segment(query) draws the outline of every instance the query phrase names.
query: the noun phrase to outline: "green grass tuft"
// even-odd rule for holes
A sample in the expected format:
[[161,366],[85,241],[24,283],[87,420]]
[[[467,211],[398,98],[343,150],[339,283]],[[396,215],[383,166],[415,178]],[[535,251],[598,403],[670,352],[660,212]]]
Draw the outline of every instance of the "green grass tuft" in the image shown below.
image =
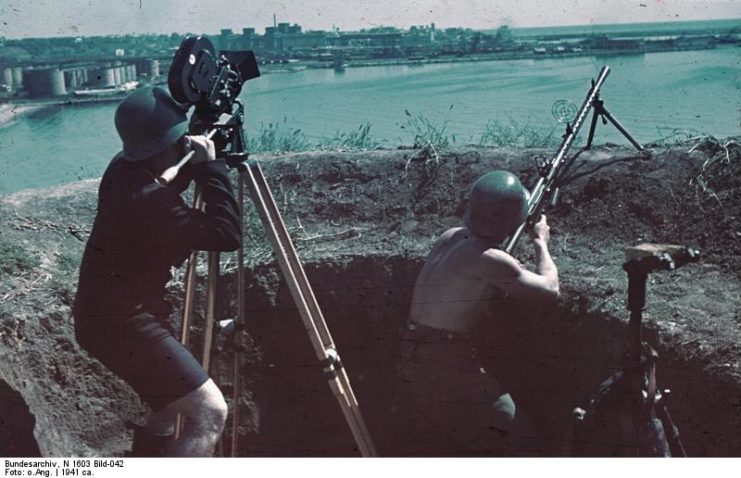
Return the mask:
[[268,152],[290,152],[305,151],[314,149],[302,130],[290,128],[287,122],[287,118],[283,118],[283,122],[261,124],[259,132],[253,137],[245,133],[248,152],[249,151],[253,153]]
[[35,268],[40,265],[40,261],[37,256],[31,254],[18,244],[5,241],[0,241],[0,271],[6,274],[13,275],[17,275]]
[[440,124],[435,123],[428,118],[421,114],[412,115],[408,110],[404,110],[407,117],[405,122],[399,125],[402,130],[413,136],[413,148],[421,148],[431,146],[437,148],[445,148],[454,144],[456,140],[456,135],[447,132],[448,121],[447,120]]
[[[251,134],[245,132],[248,150],[252,153],[270,152],[275,153],[341,149],[346,150],[367,150],[388,146],[387,141],[375,138],[372,133],[372,124],[367,122],[348,132],[338,131],[332,136],[316,141],[311,141],[300,128],[291,128],[286,117],[280,122],[262,124],[256,133]],[[490,120],[483,127],[482,133],[477,137],[470,138],[471,143],[483,146],[527,148],[545,148],[557,146],[561,141],[561,135],[556,133],[556,128],[537,127],[529,121],[521,122],[509,116],[503,120]],[[414,114],[405,109],[405,120],[397,124],[404,134],[398,139],[401,146],[410,144],[415,149],[431,147],[437,149],[452,147],[459,139],[455,134],[448,131],[449,121],[436,122],[420,113]]]
[[533,148],[542,148],[560,145],[560,138],[555,135],[555,129],[552,128],[548,131],[535,127],[528,122],[522,123],[509,116],[506,120],[489,120],[485,126],[483,132],[480,137],[478,144],[482,146],[512,147]]
[[371,132],[372,123],[363,123],[355,130],[348,133],[337,131],[333,137],[324,139],[319,143],[319,149],[336,149],[340,148],[345,149],[359,150],[366,149],[375,149],[381,146],[381,142],[372,137]]

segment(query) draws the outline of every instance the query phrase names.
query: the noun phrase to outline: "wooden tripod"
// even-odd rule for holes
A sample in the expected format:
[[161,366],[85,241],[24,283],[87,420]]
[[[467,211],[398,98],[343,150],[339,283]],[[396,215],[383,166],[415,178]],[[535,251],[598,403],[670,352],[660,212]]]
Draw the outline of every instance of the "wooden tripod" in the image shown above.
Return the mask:
[[[227,135],[232,146],[224,156],[228,165],[239,171],[238,198],[241,220],[244,221],[244,189],[246,185],[300,315],[318,360],[323,364],[330,388],[338,402],[361,455],[365,457],[378,456],[362,416],[357,400],[353,392],[346,369],[343,365],[329,330],[261,168],[257,161],[248,159],[243,133],[243,109],[241,104],[236,103],[238,108],[230,117],[214,126]],[[208,372],[215,319],[216,280],[219,272],[219,253],[210,251],[208,265],[207,308],[202,365]],[[236,457],[238,436],[239,410],[240,370],[244,348],[241,344],[235,344],[230,455]],[[183,344],[188,344],[188,332],[193,306],[195,276],[196,252],[192,252],[188,262],[186,276],[184,310],[181,338]],[[238,316],[234,324],[236,331],[243,330],[245,325],[245,296],[244,253],[241,247],[238,252]],[[201,207],[200,194],[196,193],[195,207]],[[175,432],[183,425],[180,418]]]

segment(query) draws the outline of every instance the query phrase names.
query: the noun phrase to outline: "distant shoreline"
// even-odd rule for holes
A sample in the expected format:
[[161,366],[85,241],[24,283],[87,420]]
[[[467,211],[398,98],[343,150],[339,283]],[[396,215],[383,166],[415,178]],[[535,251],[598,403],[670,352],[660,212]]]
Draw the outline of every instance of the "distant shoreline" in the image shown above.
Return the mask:
[[67,96],[54,98],[32,99],[14,99],[5,103],[0,103],[0,128],[7,126],[19,119],[27,115],[45,108],[56,106],[113,102],[117,102],[124,98],[126,94],[120,95],[96,98],[76,98]]
[[[663,49],[635,50],[607,50],[571,51],[536,53],[531,50],[523,51],[492,52],[467,54],[459,57],[451,56],[427,58],[426,57],[412,59],[404,58],[348,60],[345,67],[358,67],[404,65],[414,65],[499,61],[528,60],[548,60],[564,58],[588,57],[627,56],[638,56],[646,54],[691,51],[703,51],[730,48],[740,48],[736,43],[727,45],[717,45],[712,48],[698,48],[694,47]],[[293,67],[298,71],[302,67],[324,69],[332,69],[333,64],[325,62],[301,62],[290,65],[268,65],[268,67],[274,67],[280,72],[290,72]],[[266,73],[271,73],[270,69]]]
[[[708,49],[687,48],[683,49],[674,48],[669,50],[633,51],[629,50],[619,51],[609,50],[605,51],[561,52],[534,53],[533,51],[487,53],[470,54],[459,57],[448,56],[437,58],[417,58],[413,59],[405,58],[348,60],[339,73],[347,68],[360,68],[364,67],[405,65],[411,67],[429,64],[446,64],[496,61],[539,60],[596,56],[628,56],[643,55],[649,53],[666,53],[682,51],[703,51]],[[32,99],[25,98],[11,99],[5,103],[0,103],[0,128],[7,126],[26,115],[51,106],[117,102],[124,98],[126,94],[121,95],[79,98],[69,95],[60,97]],[[287,74],[300,72],[309,69],[333,69],[332,63],[312,61],[287,64],[277,64],[261,65],[262,74]],[[730,44],[715,47],[712,49],[738,48],[737,44]]]
[[0,127],[3,127],[12,123],[29,113],[36,111],[45,107],[44,105],[23,104],[11,103],[0,104]]

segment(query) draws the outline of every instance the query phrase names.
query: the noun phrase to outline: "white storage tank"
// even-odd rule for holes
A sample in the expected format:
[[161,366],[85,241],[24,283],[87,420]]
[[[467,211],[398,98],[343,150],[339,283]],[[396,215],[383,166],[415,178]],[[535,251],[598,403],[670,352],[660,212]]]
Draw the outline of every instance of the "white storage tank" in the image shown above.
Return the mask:
[[47,68],[45,69],[30,69],[25,72],[24,77],[24,83],[28,91],[30,96],[34,97],[57,96],[65,95],[67,92],[65,85],[64,72],[58,68]]
[[14,86],[13,69],[9,67],[3,67],[2,70],[2,74],[0,77],[0,83],[5,85],[12,90],[15,90]]
[[106,67],[105,68],[93,69],[88,72],[88,82],[91,86],[98,87],[109,87],[115,85],[115,79],[114,68]]
[[23,81],[23,77],[24,69],[21,67],[14,67],[12,71],[13,77],[13,84],[16,91],[23,89],[24,84]]

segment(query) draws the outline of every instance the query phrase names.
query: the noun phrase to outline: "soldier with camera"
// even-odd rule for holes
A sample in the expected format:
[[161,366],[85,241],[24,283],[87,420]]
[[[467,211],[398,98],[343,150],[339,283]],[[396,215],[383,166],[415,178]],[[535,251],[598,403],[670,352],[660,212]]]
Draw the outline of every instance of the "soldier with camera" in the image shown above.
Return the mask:
[[[215,158],[214,143],[202,136],[187,136],[188,122],[185,110],[161,87],[146,87],[133,92],[116,109],[115,124],[124,149],[113,158],[101,180],[97,215],[83,258],[74,309],[76,335],[80,345],[133,388],[152,411],[145,426],[135,431],[132,455],[210,456],[222,432],[228,408],[221,392],[195,358],[173,335],[168,325],[170,305],[166,300],[166,283],[172,278],[171,268],[180,266],[192,250],[233,251],[241,246],[239,211],[224,162]],[[180,195],[192,180],[200,187],[205,206],[203,211],[189,207]],[[189,150],[194,152],[192,159],[171,178],[166,174]],[[176,414],[185,416],[186,425],[176,440],[173,436]]]
[[529,193],[514,175],[505,171],[494,171],[479,178],[473,186],[464,227],[453,228],[443,233],[434,245],[418,277],[414,288],[410,316],[403,340],[400,369],[401,378],[418,409],[447,441],[456,442],[471,453],[518,454],[511,437],[517,416],[513,399],[497,378],[494,370],[486,370],[477,336],[483,327],[496,330],[497,305],[505,298],[514,297],[543,302],[554,301],[559,295],[558,271],[548,251],[549,228],[543,215],[534,227],[531,235],[537,261],[535,273],[525,269],[517,260],[502,250],[503,243],[527,218]]

